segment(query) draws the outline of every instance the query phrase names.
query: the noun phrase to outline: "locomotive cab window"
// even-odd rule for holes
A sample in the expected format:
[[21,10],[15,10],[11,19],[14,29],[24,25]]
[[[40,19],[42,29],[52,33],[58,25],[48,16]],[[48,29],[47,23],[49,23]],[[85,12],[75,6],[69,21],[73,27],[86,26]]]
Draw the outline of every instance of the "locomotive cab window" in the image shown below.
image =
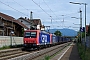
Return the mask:
[[25,36],[23,37],[30,37],[30,32],[25,32]]
[[36,37],[36,32],[31,32],[31,37],[37,38]]
[[23,37],[30,38],[36,38],[36,34],[37,36],[36,32],[25,32],[25,36]]

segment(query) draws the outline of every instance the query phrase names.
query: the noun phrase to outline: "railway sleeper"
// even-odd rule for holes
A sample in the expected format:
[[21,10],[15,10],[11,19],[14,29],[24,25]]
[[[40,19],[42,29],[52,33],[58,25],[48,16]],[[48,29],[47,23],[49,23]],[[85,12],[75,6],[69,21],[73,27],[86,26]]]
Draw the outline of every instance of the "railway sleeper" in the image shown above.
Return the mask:
[[14,49],[10,48],[12,49],[0,50],[0,53],[9,52],[19,50],[21,50],[21,48],[12,48]]
[[0,60],[4,60],[13,58],[19,56],[24,55],[29,53],[25,52],[20,52],[15,54],[14,54],[1,57],[0,56]]
[[19,51],[13,51],[4,53],[0,53],[0,57],[6,56],[18,53],[23,52],[21,51],[17,50]]

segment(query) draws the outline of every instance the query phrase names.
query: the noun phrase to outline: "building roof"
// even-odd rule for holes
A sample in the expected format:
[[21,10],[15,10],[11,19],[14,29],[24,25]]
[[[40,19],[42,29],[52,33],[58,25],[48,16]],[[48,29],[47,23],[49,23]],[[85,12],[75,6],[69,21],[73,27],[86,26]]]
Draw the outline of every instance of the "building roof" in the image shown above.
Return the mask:
[[30,20],[28,17],[28,20],[25,16],[25,18],[21,17],[18,19],[22,19],[28,22],[34,24],[32,25],[36,25],[40,24],[42,26],[41,20],[39,19],[34,19]]
[[14,18],[10,16],[0,12],[0,17],[5,20],[13,22],[12,21],[15,23],[16,23],[21,26],[28,29],[28,27],[20,22]]
[[33,25],[37,25],[40,24],[42,27],[41,20],[39,19],[32,19],[34,20],[29,20],[35,24]]

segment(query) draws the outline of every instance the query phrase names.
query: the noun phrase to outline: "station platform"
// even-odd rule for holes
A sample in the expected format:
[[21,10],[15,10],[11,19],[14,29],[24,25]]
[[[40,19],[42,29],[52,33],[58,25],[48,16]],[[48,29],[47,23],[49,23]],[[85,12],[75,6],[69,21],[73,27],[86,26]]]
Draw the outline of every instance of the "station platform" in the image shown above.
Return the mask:
[[71,44],[71,45],[65,48],[58,54],[51,59],[49,60],[81,60],[78,52],[77,45],[74,43]]

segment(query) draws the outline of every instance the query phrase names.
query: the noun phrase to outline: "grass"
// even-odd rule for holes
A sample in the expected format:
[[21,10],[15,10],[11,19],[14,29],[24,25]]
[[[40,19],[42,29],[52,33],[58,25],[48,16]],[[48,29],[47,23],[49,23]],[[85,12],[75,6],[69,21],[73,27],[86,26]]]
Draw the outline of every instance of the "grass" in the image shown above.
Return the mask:
[[90,48],[87,48],[86,51],[85,56],[86,54],[86,60],[90,60]]
[[82,60],[90,60],[90,48],[86,48],[86,49],[85,51],[85,46],[78,43],[79,44],[77,44],[80,57]]
[[80,44],[78,44],[78,48],[79,54],[81,59],[84,60],[85,57],[84,52],[85,54],[84,50],[84,46],[83,46]]
[[12,48],[16,48],[23,47],[23,45],[15,45],[11,46],[12,45],[8,46],[4,46],[0,48],[0,50]]
[[45,60],[50,60],[50,56],[45,56]]
[[11,48],[9,47],[11,46],[4,46],[0,48],[0,50],[7,49]]

